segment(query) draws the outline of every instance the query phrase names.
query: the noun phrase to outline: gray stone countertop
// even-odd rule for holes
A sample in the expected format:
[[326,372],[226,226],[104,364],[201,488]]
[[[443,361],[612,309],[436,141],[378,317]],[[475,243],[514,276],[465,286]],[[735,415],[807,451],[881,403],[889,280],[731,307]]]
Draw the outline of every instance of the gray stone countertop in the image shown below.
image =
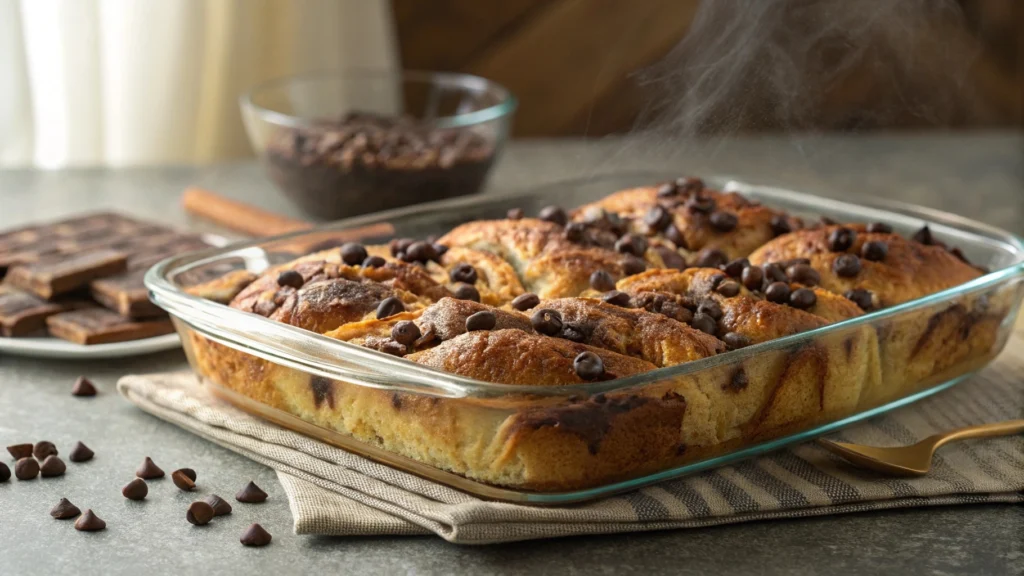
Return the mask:
[[[992,506],[920,509],[735,525],[704,529],[575,538],[482,547],[459,547],[433,537],[302,537],[293,535],[287,501],[272,471],[139,411],[116,395],[113,383],[123,374],[186,368],[183,355],[176,351],[129,359],[86,362],[49,361],[0,355],[0,446],[48,438],[65,453],[80,439],[97,451],[93,462],[69,465],[69,472],[61,478],[0,484],[0,574],[329,573],[434,573],[583,574],[624,573],[723,574],[1024,574],[1024,506]],[[889,197],[952,211],[1024,234],[1024,135],[1013,133],[955,133],[656,142],[616,139],[581,141],[516,141],[509,146],[491,181],[491,189],[523,188],[564,178],[589,177],[625,169],[725,174],[852,200],[863,194]],[[106,207],[196,230],[217,230],[185,216],[179,207],[180,192],[192,183],[283,213],[299,215],[273,188],[254,161],[201,167],[0,171],[0,228]],[[257,506],[236,505],[234,514],[201,529],[184,521],[184,508],[195,497],[176,490],[169,479],[153,483],[147,502],[127,502],[119,493],[147,454],[167,471],[187,466],[198,470],[201,495],[214,491],[228,499],[251,478],[271,494],[268,502]],[[95,511],[109,523],[104,533],[80,533],[47,513],[62,495]],[[244,527],[257,520],[275,536],[272,545],[261,549],[244,549],[237,541]],[[102,391],[95,399],[77,399],[68,394],[75,377],[90,376]]]

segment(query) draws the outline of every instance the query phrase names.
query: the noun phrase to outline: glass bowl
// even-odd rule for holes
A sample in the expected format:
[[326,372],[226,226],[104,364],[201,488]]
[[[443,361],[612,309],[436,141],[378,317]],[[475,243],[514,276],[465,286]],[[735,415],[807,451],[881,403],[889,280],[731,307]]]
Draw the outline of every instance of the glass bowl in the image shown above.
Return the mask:
[[399,72],[355,70],[280,78],[260,85],[241,96],[240,105],[248,136],[272,180],[300,209],[317,219],[338,219],[407,205],[478,193],[504,144],[517,103],[510,91],[484,78],[464,74],[411,71]]

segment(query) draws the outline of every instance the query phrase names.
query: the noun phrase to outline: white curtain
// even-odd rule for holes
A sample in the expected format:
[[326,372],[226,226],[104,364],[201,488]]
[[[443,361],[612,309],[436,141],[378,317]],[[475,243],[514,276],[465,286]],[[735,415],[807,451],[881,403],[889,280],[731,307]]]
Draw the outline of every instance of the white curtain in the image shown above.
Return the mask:
[[397,55],[389,0],[0,0],[0,166],[34,165],[44,167],[194,163],[250,155],[236,99],[246,89],[267,79],[304,72],[352,67],[397,68]]

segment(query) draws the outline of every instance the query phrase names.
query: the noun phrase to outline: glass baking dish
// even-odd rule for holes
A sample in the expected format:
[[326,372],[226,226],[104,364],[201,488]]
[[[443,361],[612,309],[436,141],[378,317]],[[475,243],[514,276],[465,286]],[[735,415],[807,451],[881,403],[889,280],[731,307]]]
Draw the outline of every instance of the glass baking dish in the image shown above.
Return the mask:
[[[511,386],[464,378],[199,298],[184,291],[188,286],[212,275],[243,270],[256,273],[304,254],[348,241],[385,242],[391,238],[437,236],[466,221],[502,217],[513,206],[532,214],[548,204],[575,207],[621,189],[664,181],[672,176],[644,173],[565,182],[524,193],[453,199],[349,219],[313,230],[170,258],[149,269],[145,279],[152,300],[171,314],[192,367],[219,398],[278,424],[385,463],[486,498],[533,504],[559,504],[588,500],[715,467],[819,436],[946,389],[983,367],[1001,351],[1013,326],[1023,294],[1024,246],[1018,237],[993,227],[939,211],[872,198],[855,204],[725,179],[704,178],[711,184],[805,217],[826,216],[842,222],[886,222],[906,236],[927,222],[936,238],[961,248],[971,261],[992,271],[961,286],[834,324],[692,362],[609,381],[569,386]],[[530,483],[510,484],[492,480],[507,465],[531,472]],[[735,430],[688,429],[689,422],[722,421],[726,413],[743,424]],[[708,390],[729,395],[727,402],[708,402]]]

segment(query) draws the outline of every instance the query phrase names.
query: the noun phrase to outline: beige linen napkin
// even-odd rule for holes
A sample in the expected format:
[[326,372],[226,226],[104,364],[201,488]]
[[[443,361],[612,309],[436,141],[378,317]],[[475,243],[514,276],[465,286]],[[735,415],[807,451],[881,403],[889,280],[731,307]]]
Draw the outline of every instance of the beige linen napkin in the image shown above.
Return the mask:
[[[888,478],[852,467],[811,442],[733,465],[590,503],[559,507],[535,507],[487,501],[394,469],[265,422],[215,400],[190,372],[123,377],[117,385],[122,395],[146,411],[277,470],[290,502],[296,533],[329,535],[434,534],[455,543],[479,544],[574,535],[695,527],[755,520],[825,515],[889,508],[991,502],[1024,503],[1024,436],[958,442],[943,448],[935,458],[933,472],[919,479]],[[874,445],[903,445],[951,428],[1023,417],[1024,409],[1024,339],[1014,335],[1001,357],[975,377],[935,396],[836,433],[831,438]]]

